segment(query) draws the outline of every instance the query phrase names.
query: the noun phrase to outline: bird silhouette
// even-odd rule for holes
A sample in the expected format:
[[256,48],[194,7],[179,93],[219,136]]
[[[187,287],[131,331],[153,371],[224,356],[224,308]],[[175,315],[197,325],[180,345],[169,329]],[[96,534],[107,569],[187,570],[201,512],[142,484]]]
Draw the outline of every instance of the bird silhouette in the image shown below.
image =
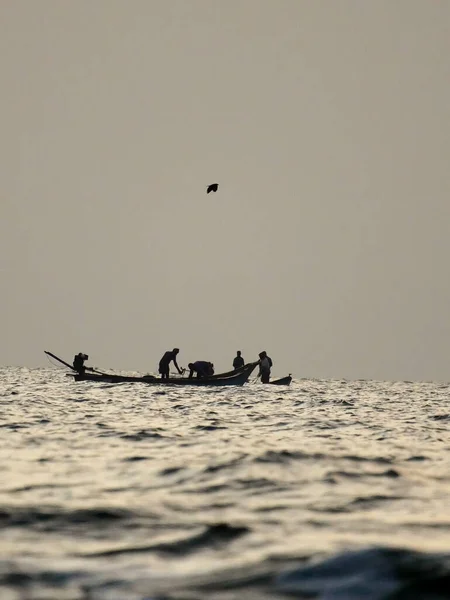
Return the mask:
[[215,184],[210,184],[207,188],[207,194],[209,194],[211,192],[216,192],[218,189],[218,183],[213,183]]

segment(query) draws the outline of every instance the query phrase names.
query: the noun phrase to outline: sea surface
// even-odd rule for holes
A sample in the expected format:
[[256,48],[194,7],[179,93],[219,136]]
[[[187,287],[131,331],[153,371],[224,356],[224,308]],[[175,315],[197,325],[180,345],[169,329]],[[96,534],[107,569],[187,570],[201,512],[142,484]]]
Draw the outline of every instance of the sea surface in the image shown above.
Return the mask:
[[450,600],[450,385],[430,383],[327,380],[294,380],[290,387],[267,386],[252,382],[241,388],[165,388],[134,384],[75,383],[61,369],[0,368],[0,600],[206,600],[311,598],[321,600]]

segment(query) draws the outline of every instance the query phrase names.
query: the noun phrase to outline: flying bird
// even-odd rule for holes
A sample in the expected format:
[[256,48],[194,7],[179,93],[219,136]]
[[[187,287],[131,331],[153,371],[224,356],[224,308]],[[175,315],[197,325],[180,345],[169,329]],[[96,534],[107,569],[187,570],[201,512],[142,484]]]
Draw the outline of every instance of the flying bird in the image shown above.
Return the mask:
[[218,183],[213,183],[215,184],[210,184],[207,188],[207,194],[209,194],[211,192],[216,192],[218,189]]

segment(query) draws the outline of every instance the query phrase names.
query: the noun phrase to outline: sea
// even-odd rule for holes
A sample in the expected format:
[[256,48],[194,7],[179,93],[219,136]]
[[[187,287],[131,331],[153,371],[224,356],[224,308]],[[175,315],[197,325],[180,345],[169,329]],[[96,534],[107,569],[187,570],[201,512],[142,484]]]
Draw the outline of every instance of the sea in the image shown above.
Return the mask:
[[140,384],[76,383],[58,368],[0,368],[0,600],[279,600],[292,598],[326,600],[450,600],[450,385],[433,382],[295,379],[289,387],[267,386],[253,380],[242,387],[216,388],[163,387]]

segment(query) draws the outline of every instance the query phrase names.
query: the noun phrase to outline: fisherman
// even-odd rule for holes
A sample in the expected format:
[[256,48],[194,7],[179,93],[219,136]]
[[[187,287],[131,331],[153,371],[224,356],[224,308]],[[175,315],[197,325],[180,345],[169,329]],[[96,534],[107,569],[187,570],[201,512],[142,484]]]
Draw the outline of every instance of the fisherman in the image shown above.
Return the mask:
[[273,364],[272,359],[268,357],[266,351],[262,351],[259,355],[260,358],[259,363],[259,373],[258,375],[261,379],[261,383],[269,383],[270,379],[271,368]]
[[213,363],[205,361],[196,361],[196,362],[188,364],[189,371],[189,378],[193,377],[194,373],[196,373],[198,378],[206,377],[214,375],[214,367]]
[[74,370],[75,370],[80,374],[84,374],[86,369],[84,362],[89,359],[89,356],[81,352],[74,356],[73,365]]
[[245,364],[244,359],[241,355],[241,350],[240,352],[238,349],[237,354],[233,361],[233,368],[236,370],[242,368],[244,365]]
[[176,358],[179,352],[179,348],[175,348],[171,351],[166,351],[159,363],[159,373],[161,374],[161,378],[165,379],[169,378],[170,363],[173,362],[179,374],[181,375],[182,371],[179,367],[177,363]]

